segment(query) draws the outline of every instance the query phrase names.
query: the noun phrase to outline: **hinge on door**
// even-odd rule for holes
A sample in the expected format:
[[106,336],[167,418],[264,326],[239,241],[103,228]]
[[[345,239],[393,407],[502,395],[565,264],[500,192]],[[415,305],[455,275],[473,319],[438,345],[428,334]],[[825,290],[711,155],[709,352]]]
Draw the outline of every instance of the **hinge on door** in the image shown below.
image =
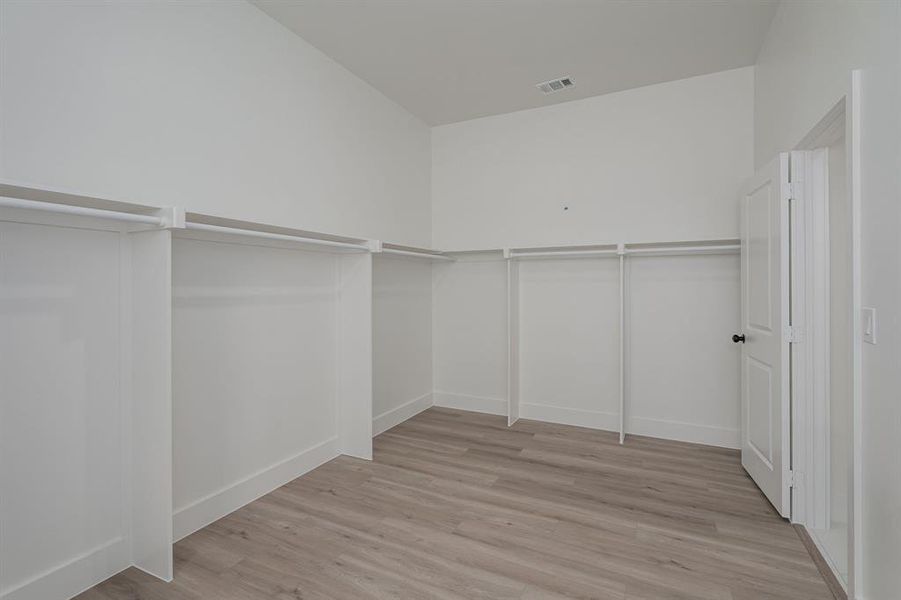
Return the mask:
[[801,328],[797,326],[788,325],[784,327],[783,335],[784,333],[784,341],[790,344],[803,342]]
[[791,488],[795,488],[803,484],[803,472],[792,470],[788,470],[788,486]]
[[801,199],[802,195],[800,186],[802,182],[794,181],[790,181],[788,187],[788,197],[785,199],[788,201],[797,201]]

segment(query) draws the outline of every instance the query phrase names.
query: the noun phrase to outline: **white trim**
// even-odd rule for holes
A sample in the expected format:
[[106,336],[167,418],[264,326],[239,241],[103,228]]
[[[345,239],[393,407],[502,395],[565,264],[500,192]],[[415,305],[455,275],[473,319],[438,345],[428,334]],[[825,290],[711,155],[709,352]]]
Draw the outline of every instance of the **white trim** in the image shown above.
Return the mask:
[[508,412],[507,402],[506,398],[492,398],[475,396],[439,391],[433,392],[433,406],[498,415],[507,416]]
[[327,462],[339,456],[337,435],[303,451],[294,456],[275,464],[174,511],[173,520],[173,534],[175,542],[183,538]]
[[829,568],[839,585],[844,589],[846,594],[848,593],[847,583],[844,578],[840,576],[840,572],[832,557],[828,552],[826,547],[815,529],[808,528],[807,526],[802,524],[804,528],[823,560]]
[[69,598],[86,590],[130,566],[130,554],[128,540],[123,537],[117,537],[64,563],[36,576],[2,591],[0,600],[45,600],[55,598]]
[[608,431],[619,433],[620,414],[615,412],[592,411],[588,410],[538,404],[522,403],[520,408],[521,418]]
[[[780,166],[780,201],[778,207],[780,212],[779,223],[779,265],[780,313],[782,331],[791,330],[791,225],[790,210],[792,193],[790,175],[790,153],[781,153],[779,158]],[[791,519],[792,453],[791,386],[791,337],[782,337],[780,355],[780,364],[781,422],[780,456],[781,464],[781,505],[776,508],[784,518]]]
[[[626,433],[636,435],[736,449],[740,448],[740,429],[637,417],[631,417],[627,419]],[[520,418],[618,433],[620,415],[616,412],[606,412],[528,403],[522,403],[520,407]],[[506,415],[506,406],[504,400],[454,394],[443,392],[433,392],[434,406],[498,415]]]
[[[796,148],[812,158],[816,149],[826,146],[842,135],[845,139],[847,187],[851,211],[852,340],[851,345],[853,367],[852,374],[851,488],[849,494],[848,534],[849,538],[847,582],[841,577],[822,548],[821,553],[837,578],[847,589],[849,598],[861,599],[862,561],[862,463],[862,399],[861,356],[862,350],[860,312],[861,302],[860,223],[861,190],[860,137],[861,71],[853,70],[845,95],[804,138]],[[807,470],[806,482],[794,490],[804,511],[795,520],[806,527],[815,543],[820,548],[815,528],[826,507],[811,497],[816,487],[823,488],[826,483],[821,460],[819,466],[813,457],[822,454],[822,440],[817,439],[815,431],[829,425],[812,422],[815,401],[823,402],[828,390],[828,361],[828,326],[824,326],[823,319],[828,313],[828,299],[817,302],[817,294],[822,295],[823,269],[828,273],[828,256],[817,256],[818,248],[828,243],[828,231],[822,232],[822,215],[816,214],[816,210],[825,211],[827,207],[816,206],[811,202],[805,202],[805,235],[803,252],[810,255],[798,257],[800,266],[810,271],[800,274],[805,280],[804,284],[816,289],[807,289],[793,309],[800,309],[807,328],[810,349],[796,353],[797,360],[792,374],[802,392],[796,400],[807,405],[798,407],[802,417],[793,423],[793,455],[799,466]],[[813,199],[819,196],[813,186],[823,186],[822,173],[808,169],[809,178],[800,189]]]
[[656,438],[708,445],[734,449],[741,449],[741,431],[737,428],[732,428],[639,417],[629,417],[626,432],[633,435],[649,436]]
[[828,450],[830,375],[829,219],[828,214],[827,148],[792,152],[792,176],[801,178],[797,187],[798,199],[793,201],[798,233],[793,249],[793,322],[806,332],[805,343],[792,346],[793,366],[793,433],[796,443],[792,451],[795,471],[803,471],[805,475],[793,491],[793,508],[792,521],[813,528],[825,527],[828,520],[829,458]]
[[398,425],[411,418],[417,414],[429,408],[433,405],[433,394],[430,392],[394,408],[384,412],[374,417],[372,425],[372,436],[374,437]]
[[849,510],[848,596],[855,599],[862,594],[863,566],[862,480],[863,476],[862,456],[863,422],[862,352],[861,299],[862,290],[861,273],[861,211],[862,197],[861,156],[861,138],[862,70],[856,69],[851,72],[849,95],[849,108],[846,113],[847,182],[851,207],[852,267],[852,387],[851,484]]

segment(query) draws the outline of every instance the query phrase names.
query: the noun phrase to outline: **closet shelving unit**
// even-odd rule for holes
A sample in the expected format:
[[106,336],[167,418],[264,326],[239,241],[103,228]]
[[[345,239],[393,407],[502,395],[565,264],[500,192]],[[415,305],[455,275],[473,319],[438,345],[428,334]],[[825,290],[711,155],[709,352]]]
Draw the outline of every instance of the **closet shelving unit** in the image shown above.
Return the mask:
[[40,188],[18,182],[0,181],[0,207],[4,208],[26,210],[77,217],[94,218],[153,227],[168,227],[174,225],[175,210],[133,203],[117,201],[56,189]]
[[[57,419],[36,424],[23,407],[49,401],[46,415],[54,414],[54,394],[37,397],[36,375],[53,381],[56,376],[33,369],[4,372],[10,390],[19,390],[9,419],[27,419],[16,427],[23,431],[46,431],[53,445],[5,435],[3,454],[45,456],[42,464],[65,464],[63,457],[84,455],[78,423],[101,420],[105,427],[100,436],[91,430],[93,440],[122,448],[122,459],[98,460],[109,452],[91,453],[81,471],[105,490],[97,499],[81,499],[106,523],[110,538],[82,541],[78,523],[59,523],[35,552],[49,557],[38,573],[49,573],[68,556],[53,557],[56,542],[78,549],[78,558],[50,576],[16,573],[12,590],[34,597],[64,597],[133,565],[165,580],[173,578],[172,545],[176,540],[275,487],[301,474],[289,469],[309,469],[340,454],[372,458],[372,256],[380,252],[433,261],[453,261],[452,257],[432,250],[238,220],[168,208],[119,201],[0,180],[0,243],[15,245],[0,265],[8,299],[21,298],[5,305],[3,322],[30,327],[18,314],[33,305],[52,313],[30,312],[58,327],[72,309],[67,303],[90,307],[95,296],[105,298],[104,308],[94,307],[89,314],[104,327],[104,358],[92,358],[94,367],[102,360],[109,380],[103,400],[106,416],[95,414],[101,405],[88,391],[67,389],[68,378],[55,384],[54,393],[77,394],[60,405],[83,408],[67,441],[55,431]],[[202,501],[179,518],[174,508],[173,432],[173,262],[180,260],[173,248],[178,239],[291,249],[333,257],[336,267],[334,359],[334,385],[336,436],[315,450],[313,458],[290,459],[265,476],[258,490],[239,480],[237,495],[212,494],[208,507]],[[70,502],[51,478],[31,475],[26,482],[4,479],[2,488],[26,494],[19,498],[3,497],[6,504],[43,506],[50,502]],[[48,342],[31,332],[28,345],[9,340],[32,363],[39,364],[40,345]],[[103,291],[78,280],[80,272],[68,273],[59,264],[84,264],[92,276],[103,276]],[[45,280],[44,264],[26,259],[40,243],[53,246],[47,256],[53,266],[46,276],[64,280]],[[35,547],[35,532],[12,530],[9,547]],[[22,517],[21,522],[55,522],[36,512]],[[46,355],[63,354],[63,337],[46,351]],[[200,290],[201,300],[218,291]],[[226,284],[242,285],[238,274]],[[33,480],[48,482],[34,488]]]
[[741,248],[739,239],[710,239],[627,243],[503,249],[503,254],[507,261],[508,365],[507,369],[508,393],[508,425],[515,423],[520,417],[519,362],[520,353],[519,318],[519,271],[517,263],[524,260],[534,260],[604,258],[618,259],[619,264],[619,442],[624,444],[626,433],[626,418],[628,395],[626,387],[626,349],[628,341],[628,331],[626,319],[629,288],[627,262],[631,257],[680,256],[727,254],[738,254]]
[[504,257],[504,249],[500,248],[483,248],[481,249],[466,249],[448,250],[443,252],[445,255],[457,258],[471,256],[489,256]]
[[[176,408],[190,401],[193,408],[175,412],[176,440],[186,440],[185,429],[210,438],[216,452],[198,451],[194,445],[175,444],[179,468],[175,470],[174,540],[180,539],[340,453],[370,460],[372,429],[372,252],[378,242],[187,212],[183,228],[173,230],[174,244],[173,310],[178,311],[173,322],[175,371],[173,395]],[[221,404],[227,415],[243,415],[247,425],[223,416],[224,437],[209,428],[207,414]],[[219,461],[218,456],[236,452],[255,459],[237,461],[241,466]],[[210,362],[244,366],[217,377]],[[252,441],[263,434],[272,444]],[[231,382],[224,389],[216,378]],[[228,340],[240,340],[237,346],[228,346]],[[204,477],[209,472],[220,472],[216,477]],[[214,341],[220,334],[225,343]]]
[[[4,471],[4,505],[27,507],[15,522],[44,524],[44,532],[8,527],[9,548],[26,548],[35,556],[45,557],[50,574],[21,572],[9,593],[32,597],[67,597],[91,583],[86,574],[102,579],[133,564],[168,581],[172,576],[170,332],[170,228],[178,225],[180,211],[4,181],[0,183],[0,233],[4,305],[1,317],[16,357],[4,362],[2,378],[14,404],[4,406],[5,420],[0,452],[7,456],[28,456],[39,465],[69,465],[65,472],[29,473],[24,465]],[[58,503],[72,504],[96,525],[88,538],[80,523],[64,517],[69,511],[47,510]],[[69,470],[93,482],[80,492],[59,480]],[[60,554],[59,547],[81,549],[76,559]]]
[[[179,208],[129,203],[0,180],[0,243],[23,241],[27,251],[3,257],[4,283],[11,285],[14,310],[21,310],[29,300],[46,300],[41,294],[66,292],[87,295],[78,306],[87,306],[100,292],[80,285],[76,276],[63,274],[65,285],[24,276],[33,263],[25,260],[29,244],[50,243],[57,257],[64,257],[71,241],[63,232],[75,230],[104,238],[84,257],[87,262],[102,252],[107,287],[118,288],[118,294],[107,294],[119,307],[99,316],[119,356],[114,389],[104,401],[121,413],[116,431],[104,431],[122,447],[122,459],[113,471],[107,462],[93,478],[109,488],[120,486],[113,515],[106,515],[115,531],[111,539],[79,540],[77,524],[62,524],[55,529],[86,545],[76,562],[51,577],[38,577],[21,584],[22,592],[37,597],[63,596],[132,565],[168,581],[172,576],[172,542],[257,496],[260,489],[201,510],[178,524],[173,504],[173,286],[174,238],[296,249],[334,256],[337,264],[336,321],[336,434],[322,460],[341,453],[371,459],[372,409],[372,258],[380,253],[443,263],[487,255],[507,262],[507,405],[509,425],[519,419],[519,261],[605,257],[619,260],[620,366],[620,443],[625,438],[628,391],[625,384],[627,335],[628,261],[645,257],[739,253],[739,240],[699,240],[499,249],[477,249],[446,252],[187,212]],[[45,452],[48,465],[62,452],[78,454],[78,447],[33,448],[20,437],[2,442],[21,445],[17,452]],[[32,375],[9,371],[0,374],[20,379],[18,389],[25,390],[22,403],[40,400],[29,396]],[[13,530],[10,545],[35,543],[33,532]],[[37,493],[65,503],[51,478]],[[46,514],[26,515],[22,522],[42,522]],[[4,489],[18,489],[18,481],[2,482]],[[0,318],[15,319],[18,313],[6,312]],[[97,411],[81,396],[75,399]],[[35,340],[26,349],[38,352]],[[65,262],[78,264],[79,256]],[[53,347],[48,354],[63,352]],[[14,229],[35,226],[40,229]]]
[[184,230],[230,236],[237,236],[297,244],[324,251],[333,252],[371,252],[374,244],[370,240],[333,235],[275,226],[240,220],[223,218],[199,213],[187,212],[185,216]]

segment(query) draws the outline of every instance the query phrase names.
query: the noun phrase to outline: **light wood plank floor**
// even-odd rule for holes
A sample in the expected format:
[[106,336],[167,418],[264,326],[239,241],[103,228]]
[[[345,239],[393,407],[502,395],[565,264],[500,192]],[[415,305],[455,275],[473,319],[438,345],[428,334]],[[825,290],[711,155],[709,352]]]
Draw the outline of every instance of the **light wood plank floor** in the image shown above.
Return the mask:
[[612,433],[522,420],[510,429],[501,417],[434,407],[376,438],[374,462],[340,457],[177,543],[175,581],[169,585],[131,568],[79,596],[79,600],[195,600],[454,599],[751,600],[831,600],[831,594],[793,528],[778,517],[741,468],[737,451],[630,436],[622,447]]

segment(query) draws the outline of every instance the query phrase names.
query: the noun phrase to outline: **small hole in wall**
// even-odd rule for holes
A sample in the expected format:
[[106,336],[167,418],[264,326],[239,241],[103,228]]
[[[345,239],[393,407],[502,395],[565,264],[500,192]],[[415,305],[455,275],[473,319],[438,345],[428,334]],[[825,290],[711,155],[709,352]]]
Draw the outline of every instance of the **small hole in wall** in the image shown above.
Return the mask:
[[564,206],[563,209],[564,211],[568,211],[569,207],[568,206]]

